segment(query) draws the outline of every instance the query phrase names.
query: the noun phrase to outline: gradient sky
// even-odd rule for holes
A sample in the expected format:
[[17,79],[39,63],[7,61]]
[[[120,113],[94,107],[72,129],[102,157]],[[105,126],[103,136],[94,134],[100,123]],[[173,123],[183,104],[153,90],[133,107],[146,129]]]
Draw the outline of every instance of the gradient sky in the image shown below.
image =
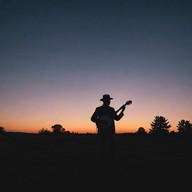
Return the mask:
[[103,94],[109,93],[113,99],[110,105],[117,109],[128,100],[133,100],[132,105],[127,106],[124,117],[116,123],[116,132],[135,132],[140,127],[144,127],[147,131],[151,128],[150,124],[156,116],[163,116],[168,119],[172,127],[169,129],[177,131],[177,124],[182,119],[192,121],[192,36],[192,0],[186,0],[64,0],[0,0],[0,94],[0,126],[4,127],[6,131],[37,132],[43,128],[50,129],[55,124],[60,124],[68,131],[82,133],[96,133],[95,125],[90,118],[96,107],[102,104],[100,100]]

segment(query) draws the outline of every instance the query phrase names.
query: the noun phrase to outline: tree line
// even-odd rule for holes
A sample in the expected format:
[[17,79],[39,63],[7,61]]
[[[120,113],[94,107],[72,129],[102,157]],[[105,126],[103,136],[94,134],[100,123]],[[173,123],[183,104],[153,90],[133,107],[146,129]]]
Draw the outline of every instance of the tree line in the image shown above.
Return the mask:
[[145,132],[147,131],[142,127],[138,127],[140,128],[135,132],[138,134],[143,134],[160,135],[165,135],[172,134],[176,133],[184,135],[191,135],[192,133],[192,124],[189,120],[185,120],[183,119],[179,121],[176,127],[177,127],[177,131],[170,131],[171,126],[172,127],[168,119],[163,116],[155,116],[154,120],[150,123],[151,127],[149,130],[149,132]]
[[[177,133],[183,135],[192,135],[192,124],[189,120],[185,120],[183,119],[178,122],[177,127],[177,131],[170,131],[171,126],[172,127],[168,119],[163,116],[155,116],[155,117],[151,123],[150,122],[151,127],[148,132],[146,131],[144,127],[139,127],[135,134],[142,135],[148,135],[146,134],[155,135],[164,135],[173,134]],[[51,130],[50,130],[46,128],[41,128],[38,132],[38,134],[48,135],[52,134],[52,135],[71,134],[79,134],[77,133],[71,133],[71,132],[66,130],[62,125],[58,124],[54,124],[51,128]],[[1,126],[0,127],[0,134],[2,134],[6,132],[5,128]]]

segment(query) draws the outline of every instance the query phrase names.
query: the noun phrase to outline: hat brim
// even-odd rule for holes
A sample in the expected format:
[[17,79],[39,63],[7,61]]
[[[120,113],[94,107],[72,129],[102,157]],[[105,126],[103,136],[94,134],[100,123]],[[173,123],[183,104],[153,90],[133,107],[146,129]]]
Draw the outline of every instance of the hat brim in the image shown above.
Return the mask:
[[113,98],[104,98],[100,99],[100,101],[107,100],[113,100]]

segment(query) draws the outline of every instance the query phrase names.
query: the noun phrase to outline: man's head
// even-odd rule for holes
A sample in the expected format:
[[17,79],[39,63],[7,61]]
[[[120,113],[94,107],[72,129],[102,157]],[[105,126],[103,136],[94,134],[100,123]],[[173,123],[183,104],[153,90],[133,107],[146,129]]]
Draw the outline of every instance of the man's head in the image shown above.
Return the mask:
[[104,102],[102,103],[109,105],[111,100],[114,98],[111,98],[109,94],[104,94],[102,98],[99,100]]

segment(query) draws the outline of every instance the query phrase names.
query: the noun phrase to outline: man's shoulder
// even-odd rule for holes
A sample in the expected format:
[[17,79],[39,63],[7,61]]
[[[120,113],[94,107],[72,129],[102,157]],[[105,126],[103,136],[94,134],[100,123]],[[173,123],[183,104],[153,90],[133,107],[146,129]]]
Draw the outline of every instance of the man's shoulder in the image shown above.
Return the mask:
[[96,110],[99,110],[103,108],[103,106],[100,106],[96,107]]
[[96,110],[101,110],[105,109],[114,110],[114,108],[110,106],[106,106],[100,105],[102,106],[97,107]]

